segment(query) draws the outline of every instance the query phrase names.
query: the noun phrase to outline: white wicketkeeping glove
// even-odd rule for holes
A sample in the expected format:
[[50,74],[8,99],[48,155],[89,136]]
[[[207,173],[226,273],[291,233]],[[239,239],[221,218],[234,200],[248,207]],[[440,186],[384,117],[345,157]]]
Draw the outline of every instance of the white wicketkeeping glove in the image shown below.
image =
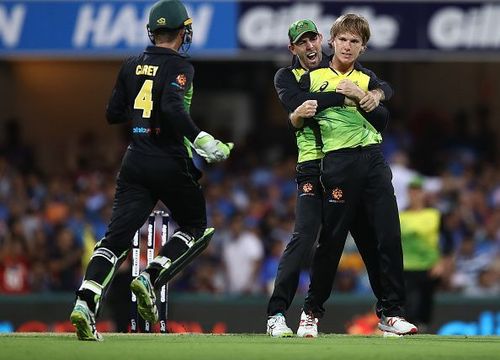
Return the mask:
[[193,147],[196,152],[205,159],[208,163],[219,162],[225,160],[230,156],[230,152],[234,145],[233,143],[224,143],[219,140],[217,140],[211,135],[203,131],[201,131],[196,138],[193,143]]

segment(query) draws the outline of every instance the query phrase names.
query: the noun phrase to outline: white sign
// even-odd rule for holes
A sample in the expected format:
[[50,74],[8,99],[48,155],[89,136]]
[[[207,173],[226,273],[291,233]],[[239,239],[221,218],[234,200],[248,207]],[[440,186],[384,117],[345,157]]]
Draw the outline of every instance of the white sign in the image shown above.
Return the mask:
[[10,14],[8,12],[6,7],[0,5],[0,42],[6,47],[14,47],[18,45],[19,41],[21,35],[25,17],[26,10],[24,5],[16,5],[12,7]]
[[[289,26],[295,21],[302,19],[310,19],[315,22],[325,39],[329,39],[330,28],[338,15],[328,14],[324,14],[323,7],[320,3],[299,3],[278,8],[274,8],[269,6],[257,6],[250,9],[240,17],[238,30],[239,38],[243,45],[253,48],[278,47],[285,47],[289,42],[287,34]],[[392,46],[396,43],[399,32],[399,24],[396,19],[388,15],[375,14],[375,8],[371,6],[351,6],[343,9],[342,14],[351,12],[359,14],[365,17],[370,24],[372,36],[369,43],[370,47],[380,49],[388,48]]]
[[[149,15],[149,6],[140,11],[137,6],[132,4],[127,4],[120,6],[108,4],[102,5],[96,5],[86,4],[79,9],[72,41],[73,45],[78,48],[90,46],[97,48],[107,47],[112,48],[117,46],[122,42],[128,47],[139,47],[146,46],[149,42],[146,29]],[[214,11],[212,4],[202,4],[196,8],[196,11],[188,6],[186,6],[189,13],[193,19],[193,47],[203,47],[207,41],[207,37],[209,33]]]
[[428,33],[429,38],[432,44],[437,47],[443,49],[454,49],[462,47],[470,49],[475,48],[496,48],[500,47],[500,5],[489,4],[469,9],[464,9],[457,7],[446,7],[439,10],[432,16],[429,22]]

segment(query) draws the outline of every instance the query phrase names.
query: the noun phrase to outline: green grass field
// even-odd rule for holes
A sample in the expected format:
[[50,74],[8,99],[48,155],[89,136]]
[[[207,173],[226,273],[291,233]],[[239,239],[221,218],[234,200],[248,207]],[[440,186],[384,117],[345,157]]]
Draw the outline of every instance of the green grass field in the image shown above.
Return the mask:
[[315,339],[287,338],[273,338],[263,335],[244,334],[232,335],[216,335],[104,334],[105,338],[104,342],[78,342],[73,334],[32,334],[14,334],[0,335],[0,359],[12,360],[21,359],[121,359],[166,359],[170,360],[193,359],[270,359],[274,360],[325,359],[378,359],[382,360],[389,359],[411,360],[416,359],[482,359],[500,359],[500,337],[466,337],[462,336],[450,337],[427,335],[418,335],[401,338],[384,338],[380,336],[369,336],[323,335]]

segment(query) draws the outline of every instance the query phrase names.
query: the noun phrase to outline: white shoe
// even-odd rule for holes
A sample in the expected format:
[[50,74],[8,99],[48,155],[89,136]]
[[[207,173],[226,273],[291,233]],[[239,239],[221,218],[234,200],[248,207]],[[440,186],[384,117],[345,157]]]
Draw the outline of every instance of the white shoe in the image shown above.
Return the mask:
[[306,314],[305,312],[302,312],[298,330],[297,331],[297,336],[302,337],[317,337],[318,335],[318,330],[317,326],[318,322],[318,319],[314,317],[315,316],[311,313]]
[[418,333],[418,328],[413,324],[412,324],[401,317],[396,316],[392,317],[387,317],[382,315],[378,325],[379,329],[385,332],[394,334],[399,335],[405,335],[414,334]]
[[287,326],[285,318],[283,314],[279,313],[268,317],[267,324],[267,335],[274,337],[290,337],[294,334],[292,330]]
[[70,316],[71,322],[76,329],[76,335],[79,340],[92,341],[102,341],[102,336],[97,332],[96,327],[95,317],[94,313],[90,310],[86,302],[82,300],[78,299],[75,304],[74,308]]

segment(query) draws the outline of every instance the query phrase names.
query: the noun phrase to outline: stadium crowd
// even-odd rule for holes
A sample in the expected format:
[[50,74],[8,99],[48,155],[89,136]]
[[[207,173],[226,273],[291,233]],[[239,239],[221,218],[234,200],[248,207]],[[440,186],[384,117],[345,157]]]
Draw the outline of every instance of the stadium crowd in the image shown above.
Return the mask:
[[[23,142],[18,122],[8,121],[4,131],[4,139],[0,146],[0,294],[16,294],[74,291],[80,283],[84,266],[88,260],[95,242],[104,236],[111,208],[117,164],[100,164],[96,158],[95,146],[81,146],[75,162],[78,166],[65,166],[63,161],[57,175],[41,172],[36,159],[36,147]],[[495,130],[476,120],[488,118],[487,109],[479,108],[472,116],[462,113],[453,118],[437,120],[436,112],[424,112],[402,126],[396,120],[384,136],[384,150],[393,170],[393,180],[400,210],[406,206],[406,186],[417,172],[425,176],[424,186],[428,203],[442,212],[444,229],[452,235],[454,246],[454,263],[440,287],[440,291],[451,291],[473,296],[500,294],[500,170]],[[241,294],[262,294],[271,291],[280,256],[293,231],[295,198],[293,138],[285,127],[264,131],[265,137],[249,136],[245,144],[238,144],[229,162],[219,165],[206,165],[199,159],[198,164],[205,172],[202,182],[207,200],[209,224],[217,229],[209,249],[171,284],[177,291]],[[356,293],[371,292],[363,265],[353,242],[348,240],[333,291]],[[307,290],[308,274],[305,267],[299,290],[303,293]],[[130,276],[130,263],[123,263],[121,273]],[[90,138],[81,137],[83,145]]]

